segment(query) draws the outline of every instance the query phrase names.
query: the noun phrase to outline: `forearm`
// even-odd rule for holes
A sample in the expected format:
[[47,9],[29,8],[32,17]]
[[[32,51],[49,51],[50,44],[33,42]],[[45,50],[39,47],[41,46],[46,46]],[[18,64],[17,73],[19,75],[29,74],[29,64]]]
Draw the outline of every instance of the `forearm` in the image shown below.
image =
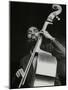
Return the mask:
[[65,57],[65,49],[62,44],[61,45],[59,41],[58,41],[46,31],[44,32],[46,33],[43,33],[45,38],[46,38],[52,41],[52,46],[53,46],[55,50],[51,50],[54,51],[56,51],[56,53],[61,55],[61,56]]
[[61,43],[55,39],[52,40],[52,41],[54,44],[59,50],[60,52],[61,50],[61,52],[65,57],[65,49]]

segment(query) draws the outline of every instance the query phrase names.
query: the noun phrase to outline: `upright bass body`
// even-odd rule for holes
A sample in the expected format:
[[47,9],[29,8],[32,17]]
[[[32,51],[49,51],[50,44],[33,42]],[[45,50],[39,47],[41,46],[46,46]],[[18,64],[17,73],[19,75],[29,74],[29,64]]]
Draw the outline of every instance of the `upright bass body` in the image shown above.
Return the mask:
[[[35,87],[40,86],[54,86],[55,85],[55,81],[57,69],[57,62],[56,58],[46,51],[41,51],[43,50],[38,49],[38,54],[39,54],[37,62],[36,76],[36,78],[34,84]],[[48,16],[48,17],[43,26],[42,30],[46,30],[48,24],[52,24],[53,20],[55,17],[59,20],[61,19],[56,15],[59,15],[62,11],[62,9],[60,5],[52,5],[52,8],[58,10],[53,12]]]

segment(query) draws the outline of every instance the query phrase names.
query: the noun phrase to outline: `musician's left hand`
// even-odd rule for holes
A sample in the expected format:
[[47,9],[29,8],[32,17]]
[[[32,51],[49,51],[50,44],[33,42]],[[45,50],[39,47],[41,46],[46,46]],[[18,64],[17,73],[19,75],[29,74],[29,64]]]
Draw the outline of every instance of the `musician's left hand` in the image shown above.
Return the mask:
[[50,35],[48,31],[41,31],[41,32],[45,37],[46,38],[50,39],[51,40],[55,40],[55,38],[54,37]]

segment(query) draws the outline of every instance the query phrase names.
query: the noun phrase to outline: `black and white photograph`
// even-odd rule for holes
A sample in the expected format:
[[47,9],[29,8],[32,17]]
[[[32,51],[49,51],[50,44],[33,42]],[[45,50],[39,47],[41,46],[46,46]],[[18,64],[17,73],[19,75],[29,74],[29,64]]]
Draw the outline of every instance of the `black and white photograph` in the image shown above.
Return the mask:
[[47,3],[39,3],[27,2],[9,1],[9,13],[10,31],[9,35],[10,39],[9,41],[10,45],[10,56],[9,69],[10,67],[9,74],[9,81],[10,89],[28,88],[45,87],[61,86],[65,86],[66,84],[66,6],[65,4]]

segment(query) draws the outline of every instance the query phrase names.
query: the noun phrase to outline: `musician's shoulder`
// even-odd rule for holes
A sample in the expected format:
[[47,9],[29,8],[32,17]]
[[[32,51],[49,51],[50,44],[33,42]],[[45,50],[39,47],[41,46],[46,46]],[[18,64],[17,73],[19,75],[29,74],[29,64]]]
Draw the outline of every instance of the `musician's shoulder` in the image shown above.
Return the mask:
[[20,63],[25,62],[27,62],[29,60],[30,56],[30,54],[29,54],[25,55],[25,56],[21,58]]

